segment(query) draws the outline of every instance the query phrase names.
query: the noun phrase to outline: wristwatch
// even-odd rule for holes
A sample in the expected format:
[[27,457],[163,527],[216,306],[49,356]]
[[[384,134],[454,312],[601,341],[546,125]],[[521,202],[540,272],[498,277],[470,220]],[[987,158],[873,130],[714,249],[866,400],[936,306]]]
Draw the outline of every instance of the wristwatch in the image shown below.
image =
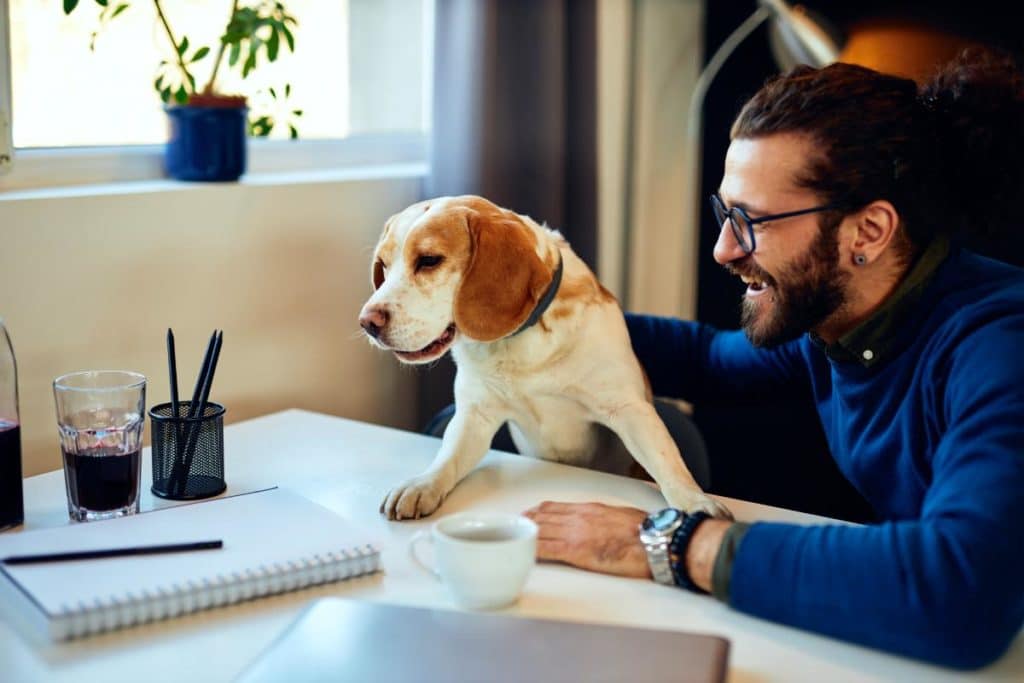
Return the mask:
[[686,514],[680,510],[670,507],[648,514],[639,527],[639,534],[646,551],[648,563],[655,582],[666,585],[675,585],[675,578],[671,567],[669,547],[675,533],[683,524],[686,518]]

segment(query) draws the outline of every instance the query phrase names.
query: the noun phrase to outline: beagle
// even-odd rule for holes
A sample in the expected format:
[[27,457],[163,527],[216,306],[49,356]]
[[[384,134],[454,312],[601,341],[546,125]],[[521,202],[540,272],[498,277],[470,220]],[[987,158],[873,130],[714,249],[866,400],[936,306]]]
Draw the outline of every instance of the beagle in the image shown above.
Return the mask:
[[390,519],[414,519],[432,514],[447,495],[485,455],[498,428],[507,421],[516,446],[523,455],[625,474],[634,459],[652,476],[670,505],[690,511],[703,510],[718,517],[732,517],[726,508],[702,492],[684,464],[677,447],[653,407],[649,384],[632,350],[622,311],[615,297],[605,289],[559,233],[477,196],[433,198],[410,206],[387,221],[372,258],[371,279],[375,290],[361,310],[359,321],[370,342],[410,364],[430,363],[451,350],[458,369],[454,388],[456,408],[435,459],[425,472],[398,485],[385,496],[380,511]]

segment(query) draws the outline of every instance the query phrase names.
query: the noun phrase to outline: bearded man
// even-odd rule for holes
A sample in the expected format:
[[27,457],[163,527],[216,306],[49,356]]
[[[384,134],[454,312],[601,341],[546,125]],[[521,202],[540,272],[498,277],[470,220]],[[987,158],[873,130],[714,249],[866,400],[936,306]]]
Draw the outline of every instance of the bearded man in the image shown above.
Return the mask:
[[[645,316],[627,316],[633,344],[657,394],[699,402],[753,396],[767,400],[796,388],[813,396],[833,457],[844,475],[871,505],[879,522],[864,526],[732,522],[669,509],[652,512],[594,504],[543,503],[526,513],[540,525],[538,557],[597,571],[639,577],[710,594],[739,610],[789,625],[949,666],[973,669],[991,662],[1008,649],[1024,619],[1024,271],[968,250],[975,236],[998,245],[997,231],[1023,229],[1007,220],[1024,191],[1024,86],[1015,64],[990,52],[962,55],[919,89],[913,81],[842,63],[818,70],[802,66],[767,83],[744,107],[733,126],[721,186],[711,199],[717,220],[716,261],[746,282],[741,331],[718,331],[700,323]],[[669,534],[671,552],[654,553],[650,536],[661,529]]]

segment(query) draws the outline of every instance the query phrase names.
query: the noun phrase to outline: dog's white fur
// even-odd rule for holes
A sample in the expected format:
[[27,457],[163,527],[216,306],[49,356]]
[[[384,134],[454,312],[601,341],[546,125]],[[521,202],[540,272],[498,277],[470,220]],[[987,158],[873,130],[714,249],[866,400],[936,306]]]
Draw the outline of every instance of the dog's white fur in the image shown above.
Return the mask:
[[[654,410],[647,381],[632,349],[621,309],[559,233],[477,197],[441,197],[416,204],[390,218],[374,254],[372,277],[376,289],[362,309],[360,320],[374,344],[394,352],[402,362],[423,363],[439,359],[450,347],[458,368],[455,383],[456,410],[433,462],[425,472],[398,485],[386,495],[380,510],[390,519],[410,519],[432,514],[451,490],[484,456],[496,431],[507,420],[520,453],[548,460],[624,473],[630,466],[629,454],[652,476],[670,505],[691,511],[702,510],[719,517],[731,517],[726,508],[702,492],[685,466],[674,441]],[[513,335],[550,284],[560,254],[563,264],[562,282],[555,299],[537,324]],[[600,424],[617,434],[628,451],[624,458],[605,446]],[[526,294],[522,307],[514,296],[510,305],[496,289],[520,285]],[[501,329],[493,324],[510,310],[514,312]],[[517,275],[528,265],[535,271],[528,279]]]

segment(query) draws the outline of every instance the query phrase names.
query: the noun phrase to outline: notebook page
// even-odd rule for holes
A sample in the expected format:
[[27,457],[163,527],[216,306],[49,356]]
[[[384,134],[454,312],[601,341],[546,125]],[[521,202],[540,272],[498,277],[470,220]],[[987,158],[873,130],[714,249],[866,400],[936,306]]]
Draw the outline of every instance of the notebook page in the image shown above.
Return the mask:
[[22,565],[4,565],[4,569],[50,615],[102,602],[160,595],[169,591],[185,591],[206,581],[229,585],[240,576],[263,569],[285,575],[316,555],[339,554],[367,544],[368,539],[335,513],[284,488],[159,510],[128,517],[21,533],[0,538],[0,556],[61,552],[222,539],[223,549],[180,553]]

